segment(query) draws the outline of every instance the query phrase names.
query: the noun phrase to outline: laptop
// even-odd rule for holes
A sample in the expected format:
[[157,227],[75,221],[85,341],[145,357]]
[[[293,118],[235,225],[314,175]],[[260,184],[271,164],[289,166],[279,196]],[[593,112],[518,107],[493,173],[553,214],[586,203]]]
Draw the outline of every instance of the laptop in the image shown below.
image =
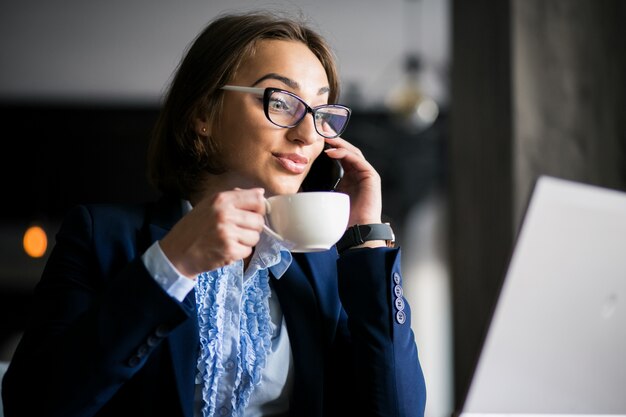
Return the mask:
[[603,415],[626,416],[626,193],[551,177],[543,176],[535,184],[473,377],[462,408],[454,414],[466,417],[541,415]]

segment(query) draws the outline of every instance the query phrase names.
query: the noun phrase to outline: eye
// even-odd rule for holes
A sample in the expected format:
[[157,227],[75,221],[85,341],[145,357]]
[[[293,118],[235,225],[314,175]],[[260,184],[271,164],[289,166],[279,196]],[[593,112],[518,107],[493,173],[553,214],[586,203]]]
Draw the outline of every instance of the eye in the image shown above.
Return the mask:
[[315,115],[316,122],[323,123],[327,123],[329,119],[330,115],[318,111]]
[[273,112],[278,112],[282,113],[287,112],[291,109],[288,103],[278,98],[271,98],[269,101],[268,105],[268,109]]

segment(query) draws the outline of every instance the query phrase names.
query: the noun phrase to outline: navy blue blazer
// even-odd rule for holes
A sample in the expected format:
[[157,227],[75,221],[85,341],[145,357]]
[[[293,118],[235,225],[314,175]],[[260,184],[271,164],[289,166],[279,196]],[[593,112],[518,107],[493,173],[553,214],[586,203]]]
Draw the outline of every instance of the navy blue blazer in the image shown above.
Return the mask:
[[[182,215],[180,200],[163,199],[158,203],[132,206],[112,205],[79,206],[69,212],[57,236],[56,243],[34,295],[31,324],[23,336],[4,379],[2,392],[6,416],[193,416],[194,380],[199,342],[193,291],[181,304],[167,295],[147,272],[140,257],[152,242],[163,237]],[[282,278],[271,282],[284,312],[294,360],[294,387],[291,407],[293,416],[423,416],[425,403],[425,385],[410,324],[409,308],[401,293],[400,250],[387,248],[354,250],[338,257],[335,248],[325,252],[294,255],[294,261]]]

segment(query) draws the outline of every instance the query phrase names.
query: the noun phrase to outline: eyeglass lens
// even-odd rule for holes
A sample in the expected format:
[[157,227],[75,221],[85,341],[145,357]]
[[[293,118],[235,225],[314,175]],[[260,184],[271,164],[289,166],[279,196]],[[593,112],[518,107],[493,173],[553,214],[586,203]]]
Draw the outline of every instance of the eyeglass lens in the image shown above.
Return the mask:
[[[270,96],[267,105],[267,114],[269,118],[273,123],[282,127],[294,127],[306,116],[307,110],[307,105],[297,97],[280,91],[274,91]],[[325,105],[314,108],[313,113],[316,131],[321,135],[325,137],[335,137],[341,134],[345,128],[349,119],[349,112],[346,108],[332,105]]]

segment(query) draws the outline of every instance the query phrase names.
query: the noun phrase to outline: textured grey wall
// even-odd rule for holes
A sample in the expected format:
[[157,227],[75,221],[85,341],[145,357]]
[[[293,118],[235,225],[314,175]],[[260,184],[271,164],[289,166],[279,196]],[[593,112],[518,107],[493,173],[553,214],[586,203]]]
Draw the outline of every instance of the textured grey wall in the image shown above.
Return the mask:
[[604,1],[580,0],[516,0],[514,4],[514,121],[515,211],[516,227],[522,216],[533,185],[538,175],[546,174],[612,188],[626,189],[626,26],[622,23],[626,17],[626,4],[619,0]]

